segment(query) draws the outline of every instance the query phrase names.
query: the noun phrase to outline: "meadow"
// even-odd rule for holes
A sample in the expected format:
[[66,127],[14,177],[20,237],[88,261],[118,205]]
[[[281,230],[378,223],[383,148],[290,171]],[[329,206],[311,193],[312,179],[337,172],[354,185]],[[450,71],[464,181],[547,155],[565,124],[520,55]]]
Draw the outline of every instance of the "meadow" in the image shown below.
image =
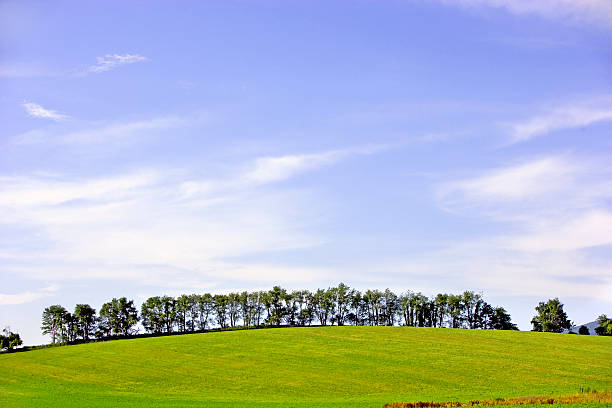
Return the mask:
[[[530,332],[393,327],[301,327],[190,334],[175,336],[119,340],[50,348],[0,355],[0,406],[6,407],[377,407],[396,401],[459,401],[516,397],[531,395],[573,395],[581,389],[612,391],[612,338]],[[585,403],[565,406],[602,406],[611,404]]]

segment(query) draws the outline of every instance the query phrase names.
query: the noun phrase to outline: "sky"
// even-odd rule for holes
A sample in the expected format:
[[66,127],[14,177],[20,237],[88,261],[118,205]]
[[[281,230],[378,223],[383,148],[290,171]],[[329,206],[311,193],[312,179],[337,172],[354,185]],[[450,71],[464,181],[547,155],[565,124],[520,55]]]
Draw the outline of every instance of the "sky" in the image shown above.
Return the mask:
[[58,303],[72,311],[76,303],[89,303],[96,309],[114,297],[126,296],[139,304],[149,296],[268,289],[277,284],[289,289],[327,288],[341,282],[358,289],[374,288],[435,293],[481,292],[490,304],[504,306],[521,329],[528,330],[537,303],[557,296],[576,325],[592,321],[600,314],[612,314],[612,3],[608,0],[527,0],[183,1],[0,1],[0,326],[19,332],[27,345],[49,342],[39,331],[42,309]]

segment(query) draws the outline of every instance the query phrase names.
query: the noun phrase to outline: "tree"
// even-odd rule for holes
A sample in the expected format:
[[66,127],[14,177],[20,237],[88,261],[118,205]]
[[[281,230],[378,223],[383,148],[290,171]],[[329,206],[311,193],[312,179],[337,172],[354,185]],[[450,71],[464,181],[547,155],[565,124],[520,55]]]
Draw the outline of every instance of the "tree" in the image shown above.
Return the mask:
[[546,302],[540,302],[538,306],[536,307],[537,315],[532,318],[531,323],[534,326],[532,331],[545,332],[553,332],[560,333],[565,329],[570,329],[571,323],[563,309],[563,305],[558,298],[550,299]]
[[383,306],[382,310],[383,318],[381,324],[392,326],[395,324],[395,317],[399,309],[398,299],[397,295],[387,288],[383,294],[382,299]]
[[604,314],[605,315],[600,315],[597,320],[597,321],[599,325],[595,330],[596,333],[601,336],[612,336],[612,319],[606,318],[608,317]]
[[8,350],[10,351],[19,346],[23,344],[19,334],[11,332],[9,328],[5,328],[0,336],[0,350]]
[[444,327],[444,321],[448,311],[448,294],[437,294],[433,301],[435,306],[435,318],[434,327]]
[[208,324],[210,315],[213,312],[214,302],[213,296],[209,293],[207,293],[197,297],[197,304],[198,318],[197,325],[200,330],[205,330]]
[[124,297],[118,299],[114,298],[109,302],[105,303],[100,310],[100,322],[102,327],[105,328],[107,335],[110,333],[114,335],[125,336],[133,334],[136,332],[135,326],[139,320],[137,311],[132,300],[128,300]]
[[503,307],[495,307],[490,317],[489,322],[488,328],[496,330],[518,330],[517,324],[512,323],[510,315],[506,311]]
[[346,317],[349,312],[349,308],[351,304],[351,300],[354,295],[354,290],[352,290],[342,282],[337,287],[331,289],[334,296],[337,307],[336,316],[335,318],[337,325],[341,326],[345,324]]
[[164,312],[163,305],[159,296],[147,298],[141,307],[141,317],[143,326],[148,332],[155,333],[162,333],[165,327],[164,322]]
[[334,317],[335,303],[335,295],[331,289],[326,290],[318,289],[313,295],[313,308],[317,319],[321,325],[326,326],[329,320]]
[[287,297],[287,293],[285,289],[284,289],[279,286],[274,286],[271,290],[267,292],[267,296],[263,297],[263,302],[267,310],[266,324],[275,326],[276,325],[280,325],[285,315],[285,308],[283,304],[283,300]]
[[238,324],[238,320],[240,316],[240,307],[241,309],[240,294],[238,293],[230,293],[227,297],[228,315],[230,323],[230,327],[234,327]]
[[580,326],[578,333],[581,335],[590,335],[590,332],[588,328],[584,325]]
[[216,316],[217,324],[222,328],[227,328],[228,326],[227,321],[228,295],[214,295],[213,300],[213,309]]
[[53,305],[44,309],[42,316],[42,324],[41,326],[42,334],[51,336],[52,343],[61,342],[65,342],[66,322],[66,318],[68,313],[66,309],[60,305]]
[[73,315],[75,320],[77,332],[78,336],[79,336],[85,340],[89,340],[90,334],[95,332],[96,318],[96,311],[90,305],[86,304],[77,304]]

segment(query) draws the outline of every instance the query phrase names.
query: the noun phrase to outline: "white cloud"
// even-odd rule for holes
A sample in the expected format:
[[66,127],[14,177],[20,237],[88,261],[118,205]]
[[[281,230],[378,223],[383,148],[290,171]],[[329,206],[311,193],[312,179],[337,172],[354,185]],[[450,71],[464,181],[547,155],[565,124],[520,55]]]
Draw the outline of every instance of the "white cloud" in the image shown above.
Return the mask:
[[378,149],[371,147],[310,154],[260,158],[227,179],[189,180],[181,172],[147,171],[95,179],[62,180],[57,177],[0,177],[0,211],[7,216],[0,223],[5,228],[18,227],[35,232],[29,238],[36,249],[35,266],[31,264],[32,255],[27,236],[18,247],[1,248],[0,258],[4,259],[5,270],[42,279],[51,274],[58,279],[106,278],[155,281],[161,285],[200,284],[217,280],[273,281],[280,277],[285,281],[303,282],[330,273],[322,269],[226,260],[253,254],[311,247],[323,244],[327,240],[314,232],[324,205],[307,192],[297,190],[281,191],[258,188],[263,184],[286,179],[302,172],[333,163],[356,154],[364,154]]
[[488,7],[504,9],[511,13],[519,15],[531,14],[540,16],[545,18],[571,22],[574,23],[595,23],[604,26],[612,27],[612,3],[608,0],[500,0],[438,0],[447,5],[474,8]]
[[50,296],[60,288],[58,286],[52,285],[34,292],[28,291],[20,293],[12,294],[4,294],[0,293],[0,305],[15,305],[27,303],[31,302],[38,299]]
[[455,204],[459,201],[477,202],[481,205],[484,201],[497,203],[507,200],[528,200],[532,197],[564,188],[571,180],[576,169],[575,165],[559,157],[547,157],[514,166],[489,171],[486,175],[464,180],[447,183],[440,188],[439,195],[448,200],[452,200]]
[[140,62],[148,61],[148,58],[137,54],[107,54],[102,57],[96,57],[97,61],[95,65],[90,66],[88,69],[89,72],[98,73],[105,72],[116,68],[120,66]]
[[519,235],[505,240],[505,245],[511,248],[523,251],[570,251],[597,246],[612,245],[612,212],[600,210],[578,214],[567,220],[548,220],[540,223],[534,232]]
[[253,170],[246,175],[246,179],[258,183],[266,183],[285,180],[299,173],[334,163],[341,158],[344,154],[343,152],[323,152],[325,153],[301,155],[290,155],[278,157],[267,157],[258,159]]
[[15,144],[31,144],[50,143],[82,145],[116,144],[120,145],[132,143],[137,140],[140,136],[175,128],[205,123],[210,119],[209,115],[200,113],[190,116],[183,116],[169,115],[125,122],[110,122],[86,124],[77,129],[73,126],[66,128],[45,128],[32,130],[17,136],[15,140]]
[[[490,262],[500,263],[499,259],[505,259],[519,269],[517,262],[524,260],[529,267],[525,270],[535,270],[541,258],[533,254],[554,253],[553,259],[559,260],[555,267],[570,274],[580,275],[584,274],[584,259],[577,258],[576,251],[599,246],[612,245],[612,212],[608,206],[612,195],[612,169],[608,164],[609,158],[590,157],[588,161],[577,157],[568,156],[560,157],[556,156],[534,160],[506,168],[490,170],[483,175],[469,179],[450,182],[441,186],[438,191],[439,202],[446,210],[504,224],[503,233],[487,237],[486,241],[474,243]],[[563,275],[555,269],[548,269],[549,274]],[[564,261],[573,266],[562,266]]]
[[34,103],[23,103],[22,107],[23,106],[28,114],[33,117],[49,119],[56,121],[61,121],[65,120],[69,118],[68,116],[57,112],[52,110],[45,109],[41,105]]
[[569,106],[557,108],[545,114],[532,117],[526,121],[521,122],[511,125],[511,132],[512,138],[511,142],[515,143],[529,140],[535,137],[547,134],[556,131],[586,126],[599,122],[612,120],[612,107]]
[[267,183],[281,181],[294,176],[300,173],[333,164],[350,156],[372,154],[385,149],[389,147],[382,145],[377,146],[370,146],[362,148],[357,148],[329,151],[312,154],[290,155],[275,157],[266,157],[257,159],[254,168],[246,174],[245,180],[256,183]]

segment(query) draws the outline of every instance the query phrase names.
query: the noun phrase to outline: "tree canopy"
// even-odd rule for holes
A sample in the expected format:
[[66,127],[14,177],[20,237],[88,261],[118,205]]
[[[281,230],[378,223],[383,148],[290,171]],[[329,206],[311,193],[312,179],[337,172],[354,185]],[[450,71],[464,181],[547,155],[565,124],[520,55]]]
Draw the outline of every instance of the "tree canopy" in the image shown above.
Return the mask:
[[563,309],[563,305],[558,298],[550,299],[546,302],[540,302],[536,308],[537,315],[532,318],[531,323],[533,327],[533,331],[544,332],[554,332],[561,333],[564,329],[569,330],[571,326],[571,323]]
[[12,332],[7,328],[5,328],[0,335],[0,350],[12,350],[17,347],[23,344],[22,340],[19,334]]
[[596,329],[595,327],[595,331],[598,335],[605,336],[612,336],[612,319],[606,318],[608,317],[604,314],[598,317],[597,321],[599,325]]
[[504,307],[495,307],[486,302],[480,294],[470,291],[459,294],[439,294],[431,298],[419,292],[407,291],[399,295],[388,289],[359,291],[341,283],[337,286],[314,291],[304,290],[289,291],[277,285],[268,291],[236,292],[224,294],[185,294],[175,298],[170,296],[152,296],[142,303],[139,317],[133,301],[123,297],[114,299],[102,305],[98,317],[95,310],[87,304],[77,304],[72,314],[60,305],[49,306],[43,311],[42,333],[50,335],[52,343],[64,343],[99,338],[127,336],[137,333],[139,321],[145,331],[152,334],[160,334],[178,332],[191,332],[213,328],[253,327],[268,326],[349,325],[437,327],[506,330],[518,330]]

